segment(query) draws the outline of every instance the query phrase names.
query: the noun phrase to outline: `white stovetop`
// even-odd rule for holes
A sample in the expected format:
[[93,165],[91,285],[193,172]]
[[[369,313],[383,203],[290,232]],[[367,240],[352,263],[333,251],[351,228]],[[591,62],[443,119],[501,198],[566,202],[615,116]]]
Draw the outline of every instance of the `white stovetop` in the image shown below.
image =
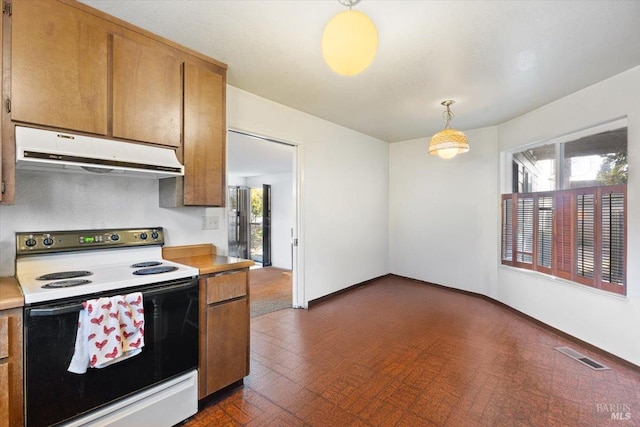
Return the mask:
[[[190,277],[198,276],[198,269],[185,265],[162,259],[161,247],[138,248],[84,252],[74,252],[21,257],[16,260],[16,277],[22,289],[26,304],[30,304],[92,294],[112,290],[116,290]],[[46,284],[58,280],[36,280],[37,277],[50,273],[83,270],[92,271],[92,275],[73,279],[87,279],[92,283],[64,288],[41,288]],[[134,275],[135,268],[131,268],[132,264],[149,261],[159,261],[164,266],[174,266],[179,268],[170,272],[148,275]]]

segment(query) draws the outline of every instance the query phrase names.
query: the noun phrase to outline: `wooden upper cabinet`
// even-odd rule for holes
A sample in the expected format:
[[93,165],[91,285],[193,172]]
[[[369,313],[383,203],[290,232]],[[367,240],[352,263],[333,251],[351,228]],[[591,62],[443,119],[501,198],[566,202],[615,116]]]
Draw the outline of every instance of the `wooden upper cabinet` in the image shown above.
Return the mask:
[[1,146],[0,172],[5,190],[0,196],[0,203],[12,203],[15,198],[15,161],[14,128],[16,123],[32,124],[41,127],[103,136],[109,138],[168,146],[175,149],[185,168],[185,176],[160,180],[161,206],[225,206],[225,193],[226,120],[225,113],[226,65],[73,0],[9,0],[13,14],[3,14],[3,25],[0,29],[4,51],[2,65],[3,98],[10,100],[10,114],[5,108],[0,123]]
[[108,33],[96,23],[97,18],[68,5],[46,0],[13,0],[11,43],[11,120],[86,132],[103,135],[107,135],[108,83]]
[[179,148],[181,141],[182,107],[182,90],[181,61],[159,43],[155,46],[140,43],[114,34],[113,44],[113,136],[124,139],[162,144]]
[[[0,203],[7,200],[4,195],[7,191],[7,180],[8,171],[4,169],[3,162],[6,162],[5,153],[6,149],[6,145],[14,145],[4,141],[6,141],[4,134],[5,123],[7,112],[6,114],[6,109],[2,109],[2,112],[0,116]],[[5,64],[4,55],[4,22],[5,16],[4,12],[0,18],[0,80],[3,84],[0,87],[2,94],[2,100],[6,99],[5,90],[4,68]]]
[[226,134],[225,123],[225,82],[224,76],[208,68],[190,63],[185,63],[184,72],[184,133],[183,160],[185,168],[184,185],[184,205],[217,206],[224,206],[225,198],[225,138]]

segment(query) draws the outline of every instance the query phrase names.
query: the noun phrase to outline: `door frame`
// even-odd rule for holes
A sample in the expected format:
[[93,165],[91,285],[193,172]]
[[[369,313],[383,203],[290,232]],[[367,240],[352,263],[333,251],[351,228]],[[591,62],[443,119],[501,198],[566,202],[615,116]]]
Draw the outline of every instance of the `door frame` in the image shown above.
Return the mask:
[[293,199],[294,205],[294,227],[292,239],[292,307],[308,309],[308,305],[306,301],[305,291],[304,268],[304,245],[305,241],[304,236],[303,193],[303,144],[278,137],[269,136],[262,133],[252,131],[232,126],[228,126],[226,135],[231,132],[261,139],[268,142],[287,145],[293,147],[293,169],[294,195]]
[[[271,184],[263,184],[262,222],[262,263],[263,267],[268,266],[272,266],[271,255],[272,238],[271,237],[271,188]],[[293,258],[292,263],[293,265]]]

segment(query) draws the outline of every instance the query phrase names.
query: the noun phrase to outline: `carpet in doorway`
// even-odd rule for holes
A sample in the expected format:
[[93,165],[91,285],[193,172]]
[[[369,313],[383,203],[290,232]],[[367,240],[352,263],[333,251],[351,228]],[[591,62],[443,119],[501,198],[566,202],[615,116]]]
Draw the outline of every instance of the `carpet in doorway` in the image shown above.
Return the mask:
[[252,318],[283,309],[292,307],[292,275],[290,271],[272,267],[265,267],[250,270],[250,314]]

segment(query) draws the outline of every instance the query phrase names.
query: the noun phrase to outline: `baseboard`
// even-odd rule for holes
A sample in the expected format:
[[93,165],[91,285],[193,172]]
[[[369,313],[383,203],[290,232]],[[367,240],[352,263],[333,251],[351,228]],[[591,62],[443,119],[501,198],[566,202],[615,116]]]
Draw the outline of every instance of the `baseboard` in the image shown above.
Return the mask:
[[308,301],[307,305],[308,309],[309,309],[318,304],[332,298],[360,287],[382,279],[393,275],[391,274],[388,274],[371,279],[355,284],[334,292],[318,298]]

